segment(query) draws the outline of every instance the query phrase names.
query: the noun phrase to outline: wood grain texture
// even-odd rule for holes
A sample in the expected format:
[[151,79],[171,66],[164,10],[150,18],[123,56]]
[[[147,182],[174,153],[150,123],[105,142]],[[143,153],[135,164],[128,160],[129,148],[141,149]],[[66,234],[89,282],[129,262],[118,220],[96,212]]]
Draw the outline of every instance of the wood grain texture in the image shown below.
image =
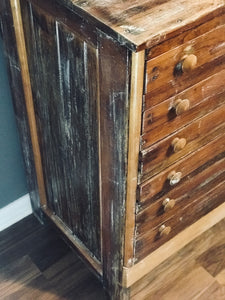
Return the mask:
[[[217,73],[203,81],[162,102],[159,104],[147,109],[147,107],[150,103],[150,101],[147,106],[147,99],[145,97],[145,110],[143,115],[142,134],[142,149],[146,148],[157,140],[159,140],[166,136],[170,133],[193,121],[198,118],[203,116],[223,103],[223,99],[218,95],[224,92],[223,78],[225,77],[225,72],[223,69],[221,72]],[[179,99],[188,99],[190,104],[189,109],[182,114],[177,116],[175,110],[173,109],[175,101]]]
[[138,163],[140,144],[141,121],[142,111],[142,102],[143,94],[144,78],[144,74],[145,52],[143,51],[136,54],[132,54],[131,81],[130,102],[129,125],[129,137],[128,160],[127,187],[126,206],[125,238],[124,253],[124,265],[128,267],[133,264],[133,256],[135,219],[136,199],[136,190],[138,178]]
[[[211,211],[223,202],[225,173],[223,169],[224,157],[224,69],[224,16],[219,17],[224,11],[224,1],[203,1],[197,3],[184,1],[151,1],[122,3],[116,0],[111,2],[64,0],[21,0],[35,112],[47,193],[48,216],[79,250],[83,256],[103,277],[103,283],[112,299],[130,299],[129,286],[167,257],[166,249],[174,253],[188,242],[224,216],[224,205],[220,206],[221,211]],[[172,106],[180,93],[183,97],[187,91],[191,98],[190,114],[184,113],[183,118],[164,129],[168,121],[168,104]],[[174,74],[174,68],[180,61],[186,47],[191,45],[193,49],[187,51],[198,55],[198,66],[191,74]],[[142,149],[142,162],[137,195],[138,201],[135,208],[139,142],[144,74],[147,74],[143,129],[142,141],[146,142]],[[179,195],[174,211],[157,217],[155,214],[161,199],[177,191]],[[188,143],[181,155],[177,154],[166,161],[169,145],[178,134],[184,134]],[[214,282],[209,280],[208,273],[198,266],[186,277],[191,281],[193,275],[202,274],[206,285],[214,286]],[[180,184],[169,186],[168,176],[171,171],[182,172]],[[168,237],[159,237],[159,229],[162,224],[173,228]],[[134,52],[161,43],[166,39],[165,43],[145,53],[148,60],[144,70],[144,52]],[[151,128],[151,109],[159,109],[158,120]],[[33,256],[42,273],[46,267],[44,262]],[[148,34],[142,30],[140,18],[148,25]],[[43,273],[30,280],[37,283],[44,279]],[[123,267],[132,265],[135,259],[138,264],[125,269],[123,282]],[[216,275],[221,282],[223,275],[223,268]],[[196,293],[190,293],[190,297],[197,297],[203,288]],[[168,290],[169,297],[174,297],[174,291]],[[185,193],[181,195],[181,187],[184,187]],[[135,27],[130,24],[131,20],[135,21]],[[184,126],[181,132],[177,125]],[[156,150],[152,159],[151,150]],[[143,271],[142,263],[148,269]],[[133,246],[135,232],[135,252]],[[174,236],[173,243],[168,241]],[[137,215],[135,227],[135,211]],[[62,280],[59,275],[58,284]],[[48,276],[52,277],[50,269]],[[152,252],[157,248],[157,253]]]
[[[144,226],[148,226],[148,230],[149,229],[153,228],[161,223],[166,220],[175,215],[195,199],[195,195],[211,182],[215,185],[218,179],[218,183],[224,180],[224,176],[223,172],[225,165],[224,153],[209,163],[203,167],[196,171],[190,176],[182,183],[173,189],[165,195],[157,200],[153,203],[145,203],[142,205],[138,205],[139,209],[137,212],[137,224],[142,222]],[[167,198],[175,200],[175,206],[171,210],[164,212],[163,201]]]
[[[148,222],[137,225],[137,238],[135,250],[135,254],[138,261],[145,257],[151,252],[167,241],[175,236],[181,231],[192,224],[218,206],[224,202],[224,189],[223,191],[225,174],[224,173],[221,177],[222,182],[217,185],[217,180],[207,183],[203,190],[198,190],[192,197],[193,197],[186,207],[182,208],[173,216],[171,218],[160,224],[152,230],[152,228],[149,229]],[[166,236],[161,237],[159,234],[159,227],[163,224],[167,227],[171,227],[171,232]]]
[[93,1],[67,0],[62,1],[71,9],[79,13],[94,22],[102,30],[109,33],[132,49],[142,49],[159,43],[166,39],[177,35],[181,32],[194,27],[215,16],[223,10],[225,3],[221,0],[216,1],[206,0],[200,2],[190,1],[175,1],[162,0],[158,1],[146,0],[138,3],[136,0],[122,2],[118,0],[111,0],[107,1],[97,0]]
[[121,273],[123,261],[124,237],[126,194],[126,185],[128,146],[129,92],[130,60],[129,62],[130,53],[128,49],[115,42],[106,35],[100,34],[99,52],[100,94],[100,128],[101,156],[102,200],[102,210],[103,214],[102,218],[103,252],[103,277],[104,283],[113,299],[119,299],[121,297],[127,298],[126,291],[122,291],[119,284],[121,277]]
[[[224,232],[223,228],[224,224],[224,220],[223,220],[201,235],[168,259],[165,261],[142,279],[131,287],[131,299],[157,299],[170,299],[171,293],[173,293],[172,299],[177,298],[181,300],[185,294],[185,300],[222,299],[224,298],[224,286],[218,283],[217,278],[212,276],[203,265],[198,263],[198,259],[204,252],[207,261],[207,251],[209,258],[212,253],[216,255],[216,251],[214,252],[210,251],[210,249],[215,249],[224,247]],[[198,274],[198,269],[202,274],[202,278]],[[220,261],[218,256],[218,265]],[[197,281],[200,285],[196,285]],[[198,286],[202,286],[201,290]],[[203,284],[204,280],[206,284]]]
[[182,178],[184,178],[189,174],[200,167],[207,163],[207,161],[224,152],[224,136],[220,134],[216,139],[212,141],[195,152],[192,153],[184,158],[180,160],[152,178],[142,183],[139,188],[139,194],[138,198],[140,202],[144,202],[150,200],[150,198],[154,196],[154,200],[164,195],[169,191],[175,187],[171,186],[168,179],[168,176],[171,171],[181,172],[182,176],[181,180],[178,184],[182,183]]
[[52,211],[47,208],[42,208],[45,214],[47,215],[54,225],[58,226],[57,227],[61,232],[64,236],[64,239],[67,239],[68,243],[72,245],[74,248],[74,245],[78,255],[81,255],[83,260],[92,270],[96,275],[96,276],[101,277],[102,275],[102,267],[101,262],[96,259],[92,254],[88,248],[80,241],[62,221],[59,217],[52,213]]
[[46,14],[42,9],[25,2],[23,12],[29,61],[36,114],[40,141],[48,200],[48,207],[52,209],[95,256],[101,261],[100,238],[100,212],[98,166],[98,134],[97,111],[97,91],[98,87],[97,68],[97,50],[80,38],[69,28],[62,23],[57,21],[51,14]]
[[[52,228],[48,225],[43,226],[39,224],[35,218],[31,215],[23,220],[0,233],[0,262],[1,274],[0,293],[6,299],[43,299],[60,300],[65,299],[70,300],[74,300],[74,297],[87,300],[93,300],[97,299],[104,300],[108,299],[104,292],[102,285],[90,272],[74,253],[69,249]],[[131,299],[167,299],[171,295],[181,297],[185,295],[186,300],[224,299],[224,286],[217,281],[217,276],[213,277],[204,266],[204,259],[199,264],[198,259],[203,254],[207,261],[212,254],[216,257],[218,253],[217,249],[221,250],[224,245],[224,229],[225,221],[222,221],[215,226],[211,228],[145,276],[131,287]],[[12,259],[4,264],[7,252]],[[223,256],[218,257],[217,265],[222,262]],[[57,251],[52,252],[52,244]],[[34,243],[35,239],[39,242],[38,246]]]
[[225,283],[224,280],[222,282],[222,278],[225,278],[224,276],[225,262],[224,257],[224,253],[225,249],[223,244],[212,246],[204,252],[198,257],[197,262],[203,266],[210,274],[223,284]]
[[[211,141],[224,132],[225,125],[223,117],[225,112],[225,106],[223,105],[217,109],[201,118],[191,123],[180,130],[177,131],[153,146],[148,148],[146,151],[141,153],[140,162],[140,167],[141,173],[139,177],[140,180],[151,177],[163,170],[177,161],[183,157],[197,150]],[[183,149],[175,153],[173,146],[173,141],[177,138],[185,138],[186,144]],[[225,92],[223,96],[225,101]],[[219,98],[218,94],[216,98]]]
[[[199,78],[204,79],[208,77],[208,73],[204,73],[204,65],[208,68],[217,59],[225,54],[225,47],[223,37],[225,34],[225,26],[221,26],[215,29],[213,27],[212,30],[205,34],[200,36],[189,42],[185,43],[180,46],[165,53],[147,62],[147,80],[146,93],[151,93],[156,90],[167,90],[167,94],[171,95],[193,84],[198,82]],[[197,65],[195,69],[187,73],[180,74],[176,73],[176,65],[181,61],[183,56],[190,53],[197,56]],[[162,100],[163,94],[159,96],[158,101]]]
[[205,300],[205,299],[209,300],[213,300],[217,299],[218,300],[222,300],[224,299],[225,289],[224,285],[219,285],[216,281],[215,283],[211,285],[206,289],[200,295],[195,298],[197,300]]
[[225,21],[225,14],[222,14],[204,23],[200,24],[194,28],[183,32],[176,36],[176,37],[168,39],[154,46],[147,50],[147,59],[149,60],[154,58],[170,50],[189,42],[202,35],[217,27],[224,25]]
[[90,300],[97,299],[104,300],[108,299],[105,293],[101,283],[82,262],[79,258],[61,238],[55,229],[47,221],[44,226],[39,223],[33,215],[30,216],[0,233],[0,239],[1,243],[0,250],[0,266],[1,272],[0,295],[5,299],[43,299],[60,300],[64,299],[71,300],[77,298]]
[[40,150],[37,131],[36,121],[33,103],[33,100],[31,86],[29,71],[27,57],[25,42],[21,15],[20,2],[16,0],[11,0],[10,3],[12,11],[13,21],[14,26],[15,30],[15,34],[17,45],[17,49],[20,63],[21,71],[21,75],[23,86],[24,93],[28,119],[33,152],[36,172],[41,205],[46,205],[46,193],[44,180]]
[[[174,197],[176,200],[176,206],[174,206],[173,210],[169,211],[164,214],[160,214],[159,210],[154,216],[154,205],[152,208],[152,205],[139,213],[137,216],[137,224],[136,222],[137,230],[137,234],[140,235],[143,233],[150,231],[172,217],[176,216],[182,212],[186,207],[191,207],[190,205],[194,204],[195,200],[200,197],[206,192],[207,192],[213,188],[218,184],[221,184],[224,180],[224,173],[222,168],[224,163],[224,157],[221,162],[217,162],[211,166],[210,171],[207,169],[187,181],[182,187],[184,192],[182,194],[179,188],[174,194],[180,196]],[[162,197],[161,202],[161,209],[162,207],[162,199],[166,199]],[[214,171],[216,173],[210,173]],[[160,203],[157,201],[158,205]],[[180,195],[177,193],[180,192]]]
[[[225,213],[225,203],[216,208],[207,215],[203,217],[193,224],[181,232],[172,239],[153,252],[131,268],[124,268],[123,273],[123,282],[124,286],[129,287],[136,283],[133,287],[137,287],[140,285],[142,289],[144,284],[148,285],[151,292],[152,287],[145,281],[145,277],[155,278],[154,268],[157,272],[158,268],[160,276],[167,273],[161,271],[168,266],[168,258],[174,259],[175,258],[179,258],[178,253],[182,248],[186,246],[190,243],[190,248],[188,248],[187,253],[189,253],[188,251],[193,254],[190,249],[193,244],[195,245],[194,240],[196,238],[205,232],[210,228],[220,221],[224,219]],[[210,243],[204,235],[203,242],[206,242],[205,246],[201,245],[200,244],[200,248],[196,249],[194,253],[200,253],[204,252],[204,247],[207,248]],[[181,256],[182,258],[181,264],[182,262],[181,269],[177,264],[173,264],[174,268],[178,267],[178,271],[183,270],[183,260],[185,256]],[[212,235],[210,238],[211,240],[216,237]],[[161,283],[165,283],[162,279]],[[131,291],[131,297],[132,295],[132,289]],[[176,273],[173,273],[174,276]],[[189,242],[194,241],[191,243]]]

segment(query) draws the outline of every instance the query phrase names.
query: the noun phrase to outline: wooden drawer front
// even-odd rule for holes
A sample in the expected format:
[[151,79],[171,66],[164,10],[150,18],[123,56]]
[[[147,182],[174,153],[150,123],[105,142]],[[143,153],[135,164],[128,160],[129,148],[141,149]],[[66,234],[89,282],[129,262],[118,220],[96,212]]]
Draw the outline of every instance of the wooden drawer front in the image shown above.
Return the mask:
[[[145,232],[151,230],[155,227],[176,215],[187,206],[191,204],[196,198],[201,197],[201,195],[212,188],[213,188],[221,182],[225,181],[225,150],[224,152],[206,164],[203,169],[201,168],[194,173],[188,176],[184,182],[162,197],[158,199],[153,203],[151,201],[148,205],[144,204],[144,206],[139,205],[139,210],[136,217],[137,231],[138,233]],[[167,198],[167,205],[165,205],[165,201]],[[169,206],[168,204],[170,200],[171,204]]]
[[[149,148],[141,152],[140,163],[140,181],[143,181],[153,176],[177,161],[178,160],[205,145],[225,132],[225,125],[224,121],[225,111],[225,104],[205,116],[199,119],[178,131],[174,133],[165,139]],[[225,92],[223,97],[225,101]]]
[[[136,260],[139,261],[154,250],[167,241],[173,237],[181,231],[199,219],[224,202],[224,181],[218,185],[202,195],[198,198],[193,201],[187,206],[170,219],[161,224],[155,228],[151,231],[147,232],[139,232],[136,238],[136,245],[135,250]],[[164,236],[160,236],[159,231],[162,225],[168,228],[170,226],[171,230],[169,234]]]
[[167,52],[169,48],[170,49],[173,49],[179,46],[182,46],[183,44],[209,32],[211,29],[216,28],[225,24],[225,14],[222,14],[210,20],[199,25],[191,30],[183,31],[185,32],[181,33],[174,38],[168,39],[157,45],[150,48],[147,54],[147,60],[153,59],[154,58]]
[[[162,172],[149,180],[141,184],[138,188],[138,201],[142,202],[150,200],[153,196],[156,197],[165,193],[174,188],[178,184],[180,184],[184,177],[191,173],[196,169],[205,164],[211,159],[224,151],[225,147],[225,136],[220,134],[217,138],[198,150],[192,153],[166,169]],[[179,180],[176,179],[180,176],[173,176],[173,180],[167,180],[173,171],[179,174],[176,174],[181,176]]]
[[[225,26],[223,25],[205,34],[163,54],[151,60],[147,61],[146,93],[150,95],[146,99],[146,109],[164,100],[206,78],[224,68],[225,60],[225,44],[224,40],[225,32]],[[177,65],[185,54],[189,54],[192,53],[197,56],[197,66],[191,71],[182,73],[178,75],[178,72],[174,72]]]
[[[143,116],[142,137],[142,141],[141,145],[142,149],[146,149],[150,145],[163,138],[172,132],[191,122],[197,118],[202,117],[225,101],[225,97],[220,96],[225,90],[225,70],[220,72],[201,82],[179,94],[159,104],[144,112]],[[177,99],[189,99],[189,109],[180,115],[176,115],[176,110],[173,108],[174,104]]]

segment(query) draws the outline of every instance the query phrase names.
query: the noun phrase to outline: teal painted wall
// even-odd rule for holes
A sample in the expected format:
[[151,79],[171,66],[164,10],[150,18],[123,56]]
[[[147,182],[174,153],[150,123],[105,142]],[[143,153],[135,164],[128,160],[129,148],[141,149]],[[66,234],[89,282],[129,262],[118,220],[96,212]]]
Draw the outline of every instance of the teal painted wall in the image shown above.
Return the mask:
[[7,74],[6,60],[3,54],[3,44],[0,36],[0,209],[10,203],[19,198],[27,193],[27,186],[25,177],[25,173],[21,150],[16,123],[15,119]]

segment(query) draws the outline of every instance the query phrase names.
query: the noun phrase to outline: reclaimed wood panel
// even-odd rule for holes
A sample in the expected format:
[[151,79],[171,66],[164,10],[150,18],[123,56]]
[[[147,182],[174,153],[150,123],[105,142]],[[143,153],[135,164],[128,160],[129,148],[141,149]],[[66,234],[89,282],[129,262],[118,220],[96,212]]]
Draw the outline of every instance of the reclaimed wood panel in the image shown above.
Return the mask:
[[52,15],[47,14],[40,8],[25,2],[23,11],[29,62],[35,109],[39,134],[48,200],[48,206],[72,231],[97,258],[101,261],[100,230],[100,211],[98,167],[98,140],[97,95],[98,90],[97,63],[97,49],[80,38],[64,24],[56,21]]
[[[209,249],[210,254],[210,248],[216,248],[216,246],[223,244],[225,247],[224,241],[225,235],[224,230],[225,220],[223,220],[203,233],[177,252],[171,256],[149,273],[131,286],[131,295],[132,299],[141,299],[141,297],[147,297],[143,299],[163,299],[164,296],[167,300],[167,292],[173,290],[176,286],[181,281],[194,269],[199,266],[198,257]],[[202,300],[209,299],[223,299],[223,297],[217,298],[215,293],[207,283],[204,289],[199,293],[199,297],[194,298],[197,300],[202,299]],[[193,288],[189,286],[189,281],[186,281],[186,283],[181,289],[185,288],[186,285]],[[201,277],[197,276],[196,281],[201,281]],[[219,286],[217,282],[217,289]],[[166,251],[169,251],[168,247]],[[193,300],[192,296],[190,300]]]
[[[185,207],[189,202],[189,195],[193,195],[196,191],[196,190],[204,188],[208,181],[211,181],[218,178],[222,178],[222,174],[225,166],[225,161],[224,157],[225,153],[222,153],[216,157],[206,164],[200,168],[196,170],[181,184],[176,187],[165,195],[158,199],[154,202],[145,203],[138,205],[136,220],[147,220],[148,223],[151,224],[152,228],[156,226],[162,221],[160,220],[165,220],[176,214],[179,209]],[[172,209],[165,212],[164,210],[163,201],[167,198],[175,200],[175,205]]]
[[225,14],[222,14],[212,19],[207,22],[201,24],[190,30],[185,31],[176,36],[176,37],[168,39],[161,43],[152,47],[147,50],[147,60],[153,59],[154,58],[170,50],[182,45],[187,42],[196,38],[210,31],[211,29],[224,25],[225,21]]
[[69,9],[67,9],[63,4],[62,6],[62,1],[49,0],[45,1],[41,0],[29,0],[29,4],[30,3],[43,11],[47,15],[52,16],[57,22],[62,23],[68,27],[71,31],[76,32],[76,36],[94,47],[97,47],[97,28],[93,26],[93,24],[84,19],[80,14],[73,12]]
[[107,1],[98,0],[92,1],[84,0],[59,0],[71,9],[78,12],[93,21],[103,31],[109,33],[115,38],[132,49],[139,50],[159,43],[166,39],[173,37],[184,31],[196,26],[211,19],[223,11],[224,5],[223,0],[214,1],[210,0],[204,0],[200,2],[193,1],[165,0],[156,1],[150,0],[145,0],[137,2],[136,0],[128,1],[111,0]]
[[[197,56],[197,64],[196,69],[200,68],[202,69],[205,64],[213,61],[217,58],[225,54],[225,48],[224,41],[223,37],[225,36],[225,26],[223,25],[204,34],[169,51],[153,59],[147,60],[147,80],[146,93],[149,93],[163,85],[167,84],[167,88],[173,88],[176,83],[180,84],[191,76],[195,75],[193,70],[188,74],[183,74],[182,76],[176,72],[175,68],[178,62],[182,59],[183,55],[192,53]],[[199,82],[197,76],[195,76],[195,82]]]
[[[172,97],[161,103],[150,108],[143,113],[142,136],[142,140],[141,145],[142,149],[146,149],[151,144],[163,138],[172,132],[176,130],[213,110],[223,103],[223,98],[218,94],[222,94],[225,90],[224,84],[225,72],[223,69],[222,71],[191,87]],[[189,99],[190,106],[188,110],[177,116],[174,107],[173,109],[174,102],[178,99]]]
[[[164,100],[201,81],[221,70],[224,69],[224,65],[225,47],[223,37],[225,34],[225,26],[222,26],[217,29],[211,31],[211,32],[197,38],[193,41],[171,50],[166,53],[147,62],[146,94],[150,94],[145,100],[146,106],[152,105],[152,106],[157,104]],[[185,48],[190,47],[189,51],[197,56],[197,66],[191,71],[178,74],[176,71],[176,67],[185,53]],[[147,104],[149,102],[152,104]]]
[[149,201],[154,195],[154,200],[164,195],[169,191],[177,185],[171,186],[167,177],[171,171],[182,172],[181,181],[176,184],[180,184],[183,178],[198,168],[217,155],[218,155],[224,151],[225,144],[224,135],[220,135],[214,140],[209,143],[198,150],[192,153],[169,167],[159,174],[149,180],[146,181],[139,186],[138,195],[138,201],[142,202]]
[[138,234],[149,231],[158,226],[162,223],[174,216],[180,213],[185,207],[189,206],[206,191],[214,187],[225,180],[225,174],[224,170],[225,162],[225,158],[224,160],[225,152],[216,158],[217,160],[213,159],[210,163],[211,165],[206,164],[203,170],[201,168],[198,174],[194,174],[187,179],[184,183],[175,189],[172,194],[174,198],[169,198],[175,200],[175,206],[170,210],[164,213],[164,208],[162,204],[163,200],[170,195],[166,195],[158,200],[154,203],[139,212],[136,217],[136,226]]
[[[209,142],[216,138],[225,131],[224,117],[225,111],[225,106],[223,105],[214,111],[208,114],[180,130],[177,131],[153,146],[147,149],[143,152],[141,152],[140,163],[140,173],[139,180],[143,181],[153,176],[187,155],[205,145]],[[172,144],[175,138],[185,138],[186,144],[184,148],[175,153]],[[223,97],[225,101],[225,93]]]
[[99,33],[99,37],[100,41],[99,46],[100,108],[100,130],[101,134],[100,139],[100,159],[102,215],[103,256],[103,281],[112,299],[128,299],[128,291],[123,289],[118,283],[122,275],[123,255],[125,224],[126,189],[127,169],[128,145],[129,98],[129,91],[130,61],[129,59],[131,54],[129,50],[117,43],[106,35]]
[[164,243],[173,237],[188,226],[192,224],[199,219],[224,202],[224,181],[215,187],[215,182],[214,185],[210,185],[207,187],[212,189],[208,190],[200,191],[200,197],[196,197],[194,201],[188,206],[181,210],[173,217],[165,222],[165,226],[169,226],[172,228],[170,234],[166,236],[160,238],[158,230],[160,226],[155,229],[151,231],[143,233],[143,235],[137,235],[136,248],[135,255],[138,261],[140,260]]

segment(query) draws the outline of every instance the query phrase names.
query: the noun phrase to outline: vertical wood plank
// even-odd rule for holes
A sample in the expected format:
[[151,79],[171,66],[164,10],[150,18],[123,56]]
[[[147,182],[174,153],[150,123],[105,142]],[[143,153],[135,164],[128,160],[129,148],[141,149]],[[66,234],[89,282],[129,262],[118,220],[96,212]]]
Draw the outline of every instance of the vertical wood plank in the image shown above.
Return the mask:
[[41,158],[38,140],[36,124],[35,116],[32,97],[32,93],[29,74],[25,43],[24,36],[22,21],[21,16],[20,4],[19,0],[10,0],[10,2],[12,13],[15,31],[18,53],[21,69],[21,74],[23,85],[26,105],[29,125],[30,126],[31,140],[33,149],[35,166],[37,175],[37,179],[40,196],[41,205],[46,205],[46,197],[44,181],[43,174]]
[[28,1],[23,1],[22,9],[26,42],[31,76],[31,83],[33,90],[34,107],[37,121],[38,133],[43,163],[44,178],[46,183],[47,205],[64,223],[73,233],[92,253],[97,259],[101,261],[100,230],[100,216],[98,150],[98,120],[97,116],[98,88],[98,70],[97,47],[91,42],[87,41],[85,35],[78,34],[75,29],[77,20],[68,24],[63,23],[67,14],[66,10],[50,6],[49,2],[41,1],[37,4],[33,4]]
[[140,52],[134,53],[132,55],[131,79],[130,98],[129,126],[129,135],[128,158],[127,188],[126,205],[126,213],[125,234],[124,257],[124,266],[129,267],[133,265],[134,247],[135,214],[136,194],[138,175],[138,161],[140,145],[141,122],[142,118],[142,104],[144,81],[145,50]]
[[107,36],[102,34],[99,38],[99,67],[100,79],[100,121],[101,143],[101,177],[102,212],[103,256],[103,276],[104,284],[111,295],[111,299],[124,299],[128,296],[128,291],[123,291],[120,286],[120,282],[123,259],[124,227],[125,223],[126,182],[127,166],[128,119],[129,106],[128,99],[129,95],[130,53],[126,48],[121,46]]

